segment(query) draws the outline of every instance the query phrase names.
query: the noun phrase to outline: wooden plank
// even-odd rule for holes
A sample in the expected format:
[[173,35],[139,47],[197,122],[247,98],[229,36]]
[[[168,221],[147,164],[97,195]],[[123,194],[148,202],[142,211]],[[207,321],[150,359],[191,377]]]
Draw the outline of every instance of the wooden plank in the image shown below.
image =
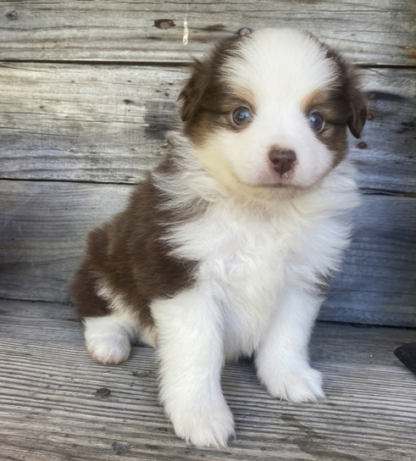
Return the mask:
[[[123,207],[131,186],[119,185],[98,185],[52,182],[0,181],[1,232],[0,237],[2,281],[0,287],[0,297],[18,299],[55,301],[68,302],[64,288],[80,259],[85,236],[88,231]],[[355,237],[346,258],[342,273],[334,282],[328,301],[322,311],[322,318],[331,320],[411,326],[416,326],[416,256],[415,252],[416,218],[413,198],[386,196],[363,196],[363,206],[357,212]]]
[[[195,3],[176,0],[165,2],[123,2],[59,0],[52,4],[42,1],[18,0],[1,2],[0,25],[2,30],[0,58],[4,60],[68,60],[144,62],[188,62],[191,55],[200,56],[211,42],[236,36],[240,28],[247,27],[253,30],[266,27],[295,27],[307,29],[330,45],[341,49],[357,62],[367,64],[400,65],[415,65],[416,10],[411,0],[384,0],[380,1],[342,0],[335,2],[328,0],[305,2],[259,0],[218,2],[213,0]],[[188,43],[184,45],[185,19],[188,27]]]
[[3,141],[0,150],[2,177],[24,179],[54,179],[125,183],[134,183],[143,177],[143,173],[160,158],[167,128],[171,123],[172,114],[180,83],[187,74],[182,68],[149,68],[96,66],[26,65],[12,64],[0,66],[0,132]]
[[65,287],[80,260],[86,235],[89,230],[124,207],[128,193],[133,186],[95,185],[97,186],[66,183],[49,183],[14,181],[2,181],[0,185],[1,215],[0,234],[1,260],[0,269],[1,277],[0,297],[33,300],[57,301],[64,302],[68,301]]
[[[3,64],[0,69],[0,177],[11,179],[35,179],[106,182],[117,183],[134,183],[143,177],[144,172],[158,161],[163,154],[166,132],[172,124],[176,98],[181,84],[188,74],[186,69],[180,68],[34,64]],[[369,69],[364,72],[365,86],[371,97],[369,119],[361,141],[351,139],[352,157],[358,164],[360,185],[364,188],[381,189],[392,192],[416,193],[416,97],[416,71],[399,69]]]
[[415,194],[416,188],[416,70],[406,71],[387,69],[373,69],[363,72],[364,86],[368,93],[368,119],[361,138],[357,140],[350,136],[351,156],[357,166],[359,174],[358,178],[360,186],[364,188],[380,189],[392,192],[403,192]]
[[53,303],[21,301],[2,299],[0,301],[0,338],[18,339],[25,338],[25,341],[36,342],[44,342],[46,339],[48,342],[75,343],[83,343],[84,339],[81,324],[76,317],[75,311],[71,306]]
[[[0,421],[0,451],[4,460],[23,461],[100,460],[115,461],[121,458],[147,460],[228,460],[252,461],[277,460],[334,461],[413,461],[416,444],[414,437],[416,426],[416,397],[415,376],[401,365],[392,353],[396,347],[413,339],[416,331],[381,328],[359,329],[346,325],[317,324],[311,346],[314,366],[324,373],[327,398],[318,404],[292,404],[272,399],[259,384],[252,363],[246,362],[225,366],[222,382],[224,393],[235,417],[237,437],[226,450],[196,449],[177,439],[158,402],[157,381],[157,361],[152,348],[134,347],[130,359],[122,365],[108,368],[95,363],[88,357],[81,339],[76,341],[67,338],[62,320],[71,316],[68,306],[50,306],[33,305],[29,308],[19,301],[5,305],[1,302],[0,309],[6,311],[0,323]],[[62,332],[62,340],[58,335],[49,337],[30,327],[33,321],[40,327],[43,316],[57,320]],[[96,399],[95,392],[104,387],[112,391],[107,399]],[[12,332],[8,323],[20,314],[22,321]],[[35,315],[24,316],[33,309]]]
[[362,206],[356,211],[356,225],[352,244],[347,252],[342,271],[333,281],[328,297],[321,311],[320,318],[324,320],[407,326],[416,326],[416,215],[415,210],[416,202],[415,198],[404,198],[380,196],[364,196]]

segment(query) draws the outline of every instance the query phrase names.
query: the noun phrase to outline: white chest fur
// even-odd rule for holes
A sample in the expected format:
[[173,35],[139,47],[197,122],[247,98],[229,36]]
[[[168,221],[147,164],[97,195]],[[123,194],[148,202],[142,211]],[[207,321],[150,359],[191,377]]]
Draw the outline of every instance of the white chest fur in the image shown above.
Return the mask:
[[171,237],[176,246],[175,255],[200,262],[197,281],[215,300],[215,304],[222,314],[224,351],[227,358],[232,358],[242,354],[251,354],[257,347],[274,311],[279,308],[288,288],[308,290],[321,281],[321,277],[328,275],[338,268],[342,251],[348,243],[349,225],[339,214],[339,208],[344,208],[348,197],[351,205],[356,202],[355,191],[350,190],[348,194],[342,194],[342,202],[338,203],[329,192],[320,190],[295,199],[283,201],[267,212],[253,206],[243,206],[230,199],[223,199],[211,205],[204,216],[176,227]]

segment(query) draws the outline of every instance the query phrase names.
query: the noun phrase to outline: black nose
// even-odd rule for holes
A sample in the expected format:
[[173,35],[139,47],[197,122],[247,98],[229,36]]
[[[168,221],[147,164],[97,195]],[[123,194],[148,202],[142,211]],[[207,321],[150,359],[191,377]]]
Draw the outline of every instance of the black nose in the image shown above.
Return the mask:
[[291,170],[296,160],[296,155],[294,151],[290,150],[284,150],[274,149],[269,152],[269,158],[273,166],[274,170],[282,176],[287,172]]

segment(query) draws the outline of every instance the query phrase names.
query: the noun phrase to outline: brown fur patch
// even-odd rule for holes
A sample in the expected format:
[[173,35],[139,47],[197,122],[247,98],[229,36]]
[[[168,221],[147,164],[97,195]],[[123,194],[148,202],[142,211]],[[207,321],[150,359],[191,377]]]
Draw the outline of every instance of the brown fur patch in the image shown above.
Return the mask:
[[325,119],[325,127],[321,133],[317,133],[318,138],[335,154],[333,165],[334,166],[341,162],[347,153],[346,127],[348,126],[352,134],[356,137],[360,136],[366,120],[366,99],[364,93],[359,90],[359,77],[355,69],[347,63],[334,51],[322,45],[320,45],[326,49],[327,57],[335,62],[338,69],[338,76],[337,80],[331,87],[318,90],[309,95],[303,102],[302,108],[306,116],[310,115],[313,111],[318,113]]
[[227,129],[236,129],[231,123],[231,117],[234,110],[239,107],[244,106],[249,107],[254,114],[254,98],[250,90],[245,88],[232,88],[226,83],[222,71],[222,67],[225,62],[237,54],[238,44],[241,40],[250,40],[250,36],[246,36],[222,43],[215,47],[208,58],[202,61],[194,60],[192,75],[179,95],[179,100],[182,104],[181,111],[181,116],[184,123],[184,132],[195,145],[201,145],[206,139],[208,134],[220,127]]
[[328,89],[318,89],[309,94],[301,103],[301,109],[304,113],[308,114],[314,107],[323,103],[327,101],[330,97],[330,93]]
[[340,95],[337,90],[324,89],[313,92],[301,105],[306,117],[315,112],[321,115],[325,122],[325,126],[322,132],[315,134],[330,150],[334,155],[333,164],[334,168],[347,154],[346,124],[351,115],[351,110],[348,102],[341,93]]
[[[69,289],[80,318],[102,316],[112,314],[106,302],[97,295],[99,285],[103,286],[120,297],[137,314],[142,325],[150,327],[153,323],[148,303],[153,299],[168,297],[192,285],[196,262],[178,259],[169,255],[171,247],[161,239],[169,226],[183,219],[180,213],[172,210],[164,210],[159,207],[166,200],[150,176],[136,187],[126,210],[118,214],[108,223],[89,234],[85,259],[71,281]],[[164,173],[174,174],[175,166],[174,160],[169,155],[156,171]]]
[[340,99],[342,99],[348,103],[350,111],[350,116],[347,121],[347,124],[354,137],[359,138],[365,124],[367,117],[367,100],[365,95],[360,89],[360,76],[358,70],[342,58],[338,53],[324,45],[322,45],[326,50],[328,58],[333,60],[337,66],[339,74],[336,91]]

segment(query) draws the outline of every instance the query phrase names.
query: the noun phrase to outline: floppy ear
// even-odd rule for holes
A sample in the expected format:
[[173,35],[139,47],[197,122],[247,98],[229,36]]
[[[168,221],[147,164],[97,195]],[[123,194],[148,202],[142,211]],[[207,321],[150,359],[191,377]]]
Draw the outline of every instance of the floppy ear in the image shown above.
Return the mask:
[[367,118],[367,114],[366,99],[364,95],[358,88],[354,88],[351,92],[349,97],[350,99],[350,104],[352,112],[352,115],[350,119],[347,123],[350,130],[352,134],[355,138],[359,138],[361,134]]
[[[198,112],[203,110],[202,104],[204,96],[214,88],[219,76],[220,70],[224,60],[235,52],[236,45],[239,41],[251,39],[249,34],[248,36],[234,38],[216,45],[206,57],[201,61],[194,59],[192,74],[179,95],[178,99],[181,103],[181,115],[182,121],[186,122],[194,118]],[[209,102],[209,96],[206,102]]]
[[180,112],[182,121],[187,121],[193,118],[193,117],[197,111],[198,107],[208,85],[208,78],[209,70],[207,64],[195,59],[193,65],[193,71],[191,76],[186,83],[179,95],[178,99],[181,103],[181,108]]
[[353,67],[349,67],[347,74],[347,88],[348,98],[352,114],[350,119],[348,120],[347,124],[352,134],[355,138],[359,138],[364,127],[367,117],[367,100],[365,94],[360,90],[359,83],[359,76]]
[[347,122],[348,128],[354,137],[359,138],[365,124],[367,116],[367,102],[365,94],[360,90],[360,77],[359,73],[354,66],[347,62],[335,51],[330,48],[327,48],[327,57],[333,60],[338,66],[340,74],[342,77],[342,84],[340,88],[350,107],[351,115],[350,119]]

